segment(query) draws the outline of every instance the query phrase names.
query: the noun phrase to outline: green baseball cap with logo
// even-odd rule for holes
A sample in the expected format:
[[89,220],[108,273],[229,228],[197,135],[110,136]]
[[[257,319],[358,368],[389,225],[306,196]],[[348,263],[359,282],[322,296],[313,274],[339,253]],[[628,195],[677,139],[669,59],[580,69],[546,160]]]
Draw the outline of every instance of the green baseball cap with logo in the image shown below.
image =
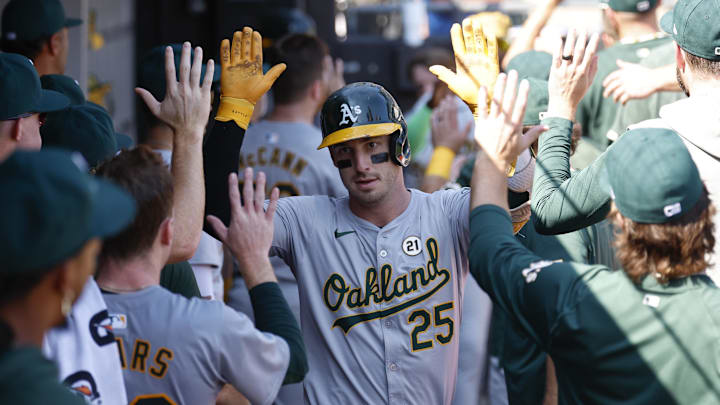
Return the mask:
[[40,132],[43,139],[43,147],[56,147],[80,152],[91,168],[95,167],[104,161],[113,157],[118,149],[116,137],[111,118],[101,107],[89,104],[71,106],[65,110],[48,114],[45,124],[41,127]]
[[703,185],[696,166],[682,140],[677,133],[669,129],[655,128],[642,128],[628,131],[608,149],[605,161],[609,184],[615,204],[622,215],[636,222],[660,224],[669,222],[692,209],[702,195]]
[[645,12],[654,8],[657,4],[658,0],[601,0],[601,6],[608,7],[614,11],[625,12],[633,12],[640,13]]
[[74,255],[90,239],[96,237],[102,238],[112,236],[125,228],[133,219],[136,211],[134,199],[121,189],[108,181],[87,174],[87,165],[79,153],[50,149],[38,151],[16,151],[0,165],[0,193],[3,197],[3,209],[5,214],[0,216],[0,271],[4,274],[40,274]]
[[523,126],[533,126],[540,125],[545,113],[548,109],[549,98],[548,81],[531,78],[525,78],[529,83],[529,91],[525,114],[523,120]]
[[82,24],[82,19],[66,18],[64,8],[60,0],[11,0],[5,7],[2,12],[2,39],[7,40],[15,40],[30,41],[53,35],[64,27],[70,27]]
[[66,108],[69,104],[68,98],[58,92],[42,89],[39,77],[30,59],[18,54],[6,53],[0,53],[0,121],[17,118],[25,114],[57,111]]
[[671,11],[663,16],[660,23],[662,29],[673,37],[677,44],[684,50],[696,56],[713,61],[720,61],[720,0],[679,0]]
[[516,70],[520,77],[532,77],[541,80],[548,80],[549,78],[552,62],[552,55],[546,52],[533,50],[518,54],[509,61],[506,71]]
[[[138,78],[138,86],[147,90],[158,100],[164,100],[166,89],[165,66],[165,50],[166,46],[171,46],[173,50],[175,64],[176,76],[179,81],[180,60],[182,49],[182,44],[172,44],[170,45],[158,46],[148,51],[141,60],[139,67]],[[213,83],[220,80],[221,69],[216,68],[213,77]],[[206,64],[202,64],[202,68],[200,81],[202,82],[206,69]],[[191,56],[191,61],[194,57],[194,49],[192,49]]]
[[77,81],[69,76],[57,74],[50,74],[48,75],[44,75],[40,77],[41,84],[43,89],[56,91],[63,94],[70,99],[70,105],[80,105],[86,102],[85,96]]

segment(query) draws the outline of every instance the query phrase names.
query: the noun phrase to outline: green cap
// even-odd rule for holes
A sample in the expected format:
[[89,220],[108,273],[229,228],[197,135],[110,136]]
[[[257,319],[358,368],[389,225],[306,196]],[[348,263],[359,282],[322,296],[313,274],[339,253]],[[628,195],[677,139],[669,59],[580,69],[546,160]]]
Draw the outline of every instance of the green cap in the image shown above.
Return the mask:
[[38,151],[16,151],[0,165],[0,193],[3,197],[3,209],[7,215],[0,215],[0,272],[7,274],[39,274],[73,255],[91,238],[112,236],[123,229],[133,220],[135,213],[135,202],[129,195],[118,187],[105,180],[93,177],[87,173],[87,165],[79,154],[58,150],[49,149]]
[[[171,46],[173,50],[175,65],[176,75],[179,81],[180,60],[182,49],[182,44],[171,44],[153,48],[142,58],[139,66],[138,79],[138,86],[147,90],[158,100],[164,100],[166,90],[165,67],[165,50],[166,46]],[[219,67],[214,70],[213,82],[220,81],[221,69]],[[203,64],[202,68],[200,81],[202,82],[206,69],[206,64]],[[191,53],[191,61],[194,57],[194,48]]]
[[520,77],[531,77],[542,80],[548,80],[549,78],[552,62],[552,55],[546,52],[538,51],[533,50],[521,53],[512,58],[508,64],[506,71],[516,70]]
[[692,209],[702,194],[703,186],[697,168],[683,142],[676,132],[668,129],[654,128],[632,129],[622,136],[608,149],[605,161],[612,196],[618,209],[623,216],[640,223],[666,223]]
[[63,95],[54,91],[42,89],[39,77],[30,59],[18,54],[6,53],[0,53],[0,121],[19,117],[24,114],[56,111],[66,108],[69,104],[69,100]]
[[66,18],[63,6],[59,0],[11,0],[4,8],[2,14],[2,39],[7,40],[15,40],[30,41],[53,35],[64,27],[70,27],[82,24],[82,19]]
[[624,12],[633,12],[640,13],[645,12],[651,9],[656,6],[658,0],[601,0],[601,5],[609,8],[615,11]]
[[77,81],[69,76],[57,74],[50,74],[48,75],[44,75],[40,77],[41,84],[43,89],[52,90],[63,94],[70,99],[70,105],[80,105],[86,102],[85,96]]
[[660,23],[662,29],[673,37],[679,46],[689,53],[702,58],[714,61],[720,60],[720,0],[679,0],[671,11],[663,16]]
[[523,120],[523,126],[534,126],[539,125],[548,109],[549,98],[548,81],[531,78],[525,78],[530,84],[527,104],[525,114]]
[[91,167],[95,167],[104,161],[114,156],[118,149],[116,137],[111,118],[100,106],[89,104],[72,106],[65,110],[49,114],[45,123],[40,130],[43,141],[43,147],[57,147],[80,152]]

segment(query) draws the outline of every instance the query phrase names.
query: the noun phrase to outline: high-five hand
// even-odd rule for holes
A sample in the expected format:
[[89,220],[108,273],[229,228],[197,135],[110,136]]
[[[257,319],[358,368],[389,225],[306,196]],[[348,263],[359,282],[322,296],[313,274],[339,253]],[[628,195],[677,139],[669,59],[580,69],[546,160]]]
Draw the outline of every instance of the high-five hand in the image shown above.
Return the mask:
[[228,39],[224,39],[221,43],[221,100],[215,120],[225,122],[233,120],[243,129],[247,129],[255,105],[262,95],[267,92],[287,66],[283,63],[273,66],[267,73],[263,74],[262,38],[259,32],[253,30],[249,27],[244,27],[242,32],[237,30],[233,35],[232,48]]
[[435,65],[430,67],[430,71],[436,75],[457,95],[468,105],[475,116],[479,114],[479,109],[485,110],[490,99],[478,99],[478,92],[481,87],[492,89],[499,73],[498,51],[497,40],[493,35],[486,36],[479,21],[472,18],[465,18],[462,23],[462,27],[455,23],[451,29],[451,37],[456,65],[456,73],[443,66]]
[[592,83],[597,70],[597,59],[596,54],[600,37],[595,33],[589,40],[586,33],[577,34],[573,28],[569,33],[563,47],[562,41],[558,38],[553,58],[548,86],[549,94],[549,101],[547,117],[558,117],[573,120],[578,105]]

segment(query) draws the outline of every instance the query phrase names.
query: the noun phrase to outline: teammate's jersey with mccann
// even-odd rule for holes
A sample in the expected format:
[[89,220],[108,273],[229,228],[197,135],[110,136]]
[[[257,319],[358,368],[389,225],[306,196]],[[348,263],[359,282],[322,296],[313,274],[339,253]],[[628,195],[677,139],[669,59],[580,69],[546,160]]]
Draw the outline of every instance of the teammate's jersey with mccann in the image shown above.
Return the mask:
[[74,304],[65,326],[53,328],[46,333],[43,344],[43,351],[46,356],[54,361],[58,367],[60,380],[69,388],[72,393],[84,399],[87,404],[96,405],[123,405],[127,404],[121,368],[117,355],[117,350],[106,305],[94,278],[90,276],[80,296]]
[[345,403],[400,404],[451,404],[458,368],[458,332],[464,283],[468,272],[468,219],[469,189],[444,191],[428,194],[413,189],[410,205],[402,214],[382,228],[356,217],[348,208],[348,198],[312,197],[285,198],[279,201],[274,223],[275,229],[272,253],[281,256],[293,269],[299,285],[303,336],[307,348],[310,370],[305,379],[306,402],[313,404]]
[[280,388],[289,364],[289,347],[281,337],[258,331],[247,317],[218,302],[194,298],[189,300],[179,295],[171,293],[159,286],[152,286],[135,292],[121,294],[103,293],[110,314],[121,361],[128,399],[131,405],[157,404],[212,404],[225,383],[231,384],[254,404],[271,404]]

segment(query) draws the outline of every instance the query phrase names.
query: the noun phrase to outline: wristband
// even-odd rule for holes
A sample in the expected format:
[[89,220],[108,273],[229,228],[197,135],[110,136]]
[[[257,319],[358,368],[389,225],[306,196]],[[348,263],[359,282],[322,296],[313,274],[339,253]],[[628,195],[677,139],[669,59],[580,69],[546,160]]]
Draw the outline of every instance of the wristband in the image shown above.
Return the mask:
[[438,176],[449,180],[452,163],[456,153],[449,148],[444,146],[439,146],[434,149],[434,151],[425,173],[426,176]]
[[215,120],[223,122],[234,121],[239,126],[244,129],[247,129],[254,110],[254,104],[247,100],[243,99],[221,96],[219,105]]

